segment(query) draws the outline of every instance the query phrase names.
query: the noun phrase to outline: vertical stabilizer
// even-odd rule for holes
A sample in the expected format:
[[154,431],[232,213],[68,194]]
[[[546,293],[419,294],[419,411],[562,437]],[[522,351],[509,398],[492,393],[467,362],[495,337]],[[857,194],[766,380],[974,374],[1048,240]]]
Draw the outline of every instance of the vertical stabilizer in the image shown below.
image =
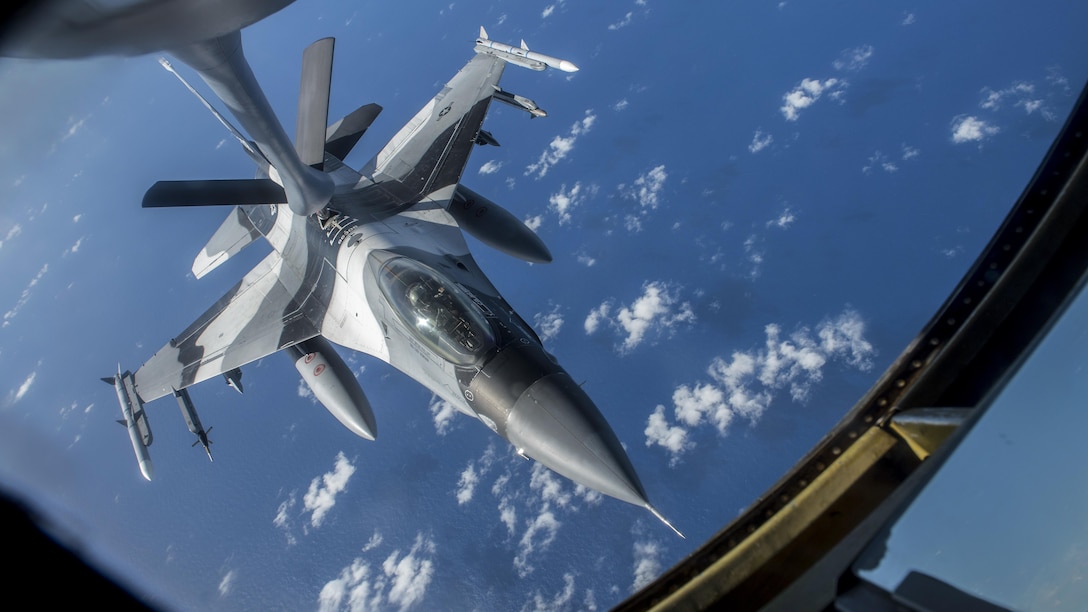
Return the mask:
[[304,51],[300,85],[295,147],[303,164],[319,169],[323,169],[333,58],[334,38],[324,38],[313,43]]

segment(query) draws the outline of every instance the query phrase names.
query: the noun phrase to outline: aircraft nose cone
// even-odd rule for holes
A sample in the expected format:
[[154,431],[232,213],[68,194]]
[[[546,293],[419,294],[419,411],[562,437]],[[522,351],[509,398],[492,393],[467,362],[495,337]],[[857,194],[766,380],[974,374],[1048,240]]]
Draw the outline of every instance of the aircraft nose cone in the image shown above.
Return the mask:
[[573,481],[621,500],[642,507],[649,507],[645,492],[633,467],[615,434],[592,401],[566,372],[557,372],[539,379],[521,394],[510,413],[506,428],[508,440],[523,453]]

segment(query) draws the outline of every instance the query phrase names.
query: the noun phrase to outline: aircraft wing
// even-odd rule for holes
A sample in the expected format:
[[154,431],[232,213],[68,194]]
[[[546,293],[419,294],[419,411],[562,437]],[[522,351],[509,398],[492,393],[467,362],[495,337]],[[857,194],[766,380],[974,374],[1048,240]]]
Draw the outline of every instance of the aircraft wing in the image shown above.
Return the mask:
[[506,65],[504,60],[485,54],[477,54],[447,83],[445,87],[406,124],[362,171],[365,176],[372,169],[379,180],[391,179],[411,189],[417,197],[458,182],[477,138],[491,100]]
[[301,299],[282,282],[281,273],[288,273],[278,252],[272,252],[196,321],[148,360],[134,375],[137,392],[145,403],[256,360],[284,348],[318,335],[319,329],[305,314],[305,295]]

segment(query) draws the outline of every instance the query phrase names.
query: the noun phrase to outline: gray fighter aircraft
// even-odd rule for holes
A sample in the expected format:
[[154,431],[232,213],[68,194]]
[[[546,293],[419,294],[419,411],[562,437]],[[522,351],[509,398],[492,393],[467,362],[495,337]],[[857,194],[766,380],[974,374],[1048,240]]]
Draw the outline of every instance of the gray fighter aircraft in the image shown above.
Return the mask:
[[231,204],[236,205],[192,264],[198,279],[261,237],[273,251],[221,299],[135,371],[104,379],[114,385],[144,478],[153,477],[148,448],[152,440],[144,403],[175,394],[190,429],[208,451],[207,437],[185,388],[220,375],[241,392],[241,366],[278,351],[286,352],[319,401],[349,429],[369,441],[378,435],[373,410],[358,383],[332,343],[383,359],[510,442],[521,456],[535,460],[578,483],[648,510],[672,528],[652,506],[620,442],[596,406],[482,272],[469,251],[462,230],[505,253],[534,263],[551,261],[550,252],[537,235],[506,210],[459,183],[473,146],[499,143],[481,127],[491,100],[501,100],[537,117],[546,115],[533,101],[498,88],[506,63],[535,69],[578,70],[571,62],[490,40],[482,27],[471,60],[358,172],[341,162],[382,109],[369,103],[326,128],[334,40],[319,40],[304,52],[298,127],[293,147],[282,147],[283,132],[245,64],[238,37],[222,37],[172,52],[199,72],[254,138],[249,140],[201,97],[257,165],[257,179],[217,181],[162,181],[145,194],[144,207]]

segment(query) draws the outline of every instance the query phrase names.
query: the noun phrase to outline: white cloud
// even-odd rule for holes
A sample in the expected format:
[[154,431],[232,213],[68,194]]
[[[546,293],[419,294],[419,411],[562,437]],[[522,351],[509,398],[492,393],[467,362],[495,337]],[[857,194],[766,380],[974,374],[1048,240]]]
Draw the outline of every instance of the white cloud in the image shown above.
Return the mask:
[[556,474],[539,462],[534,462],[531,469],[530,484],[530,489],[538,493],[541,501],[547,506],[553,503],[560,508],[566,508],[572,502],[572,495],[566,491],[563,483]]
[[596,119],[596,114],[590,109],[585,111],[585,117],[572,125],[567,135],[554,137],[549,146],[541,155],[537,162],[528,165],[524,174],[527,176],[535,174],[537,179],[543,178],[552,166],[567,157],[573,149],[579,137],[590,130]]
[[479,481],[474,465],[470,463],[461,474],[456,495],[458,505],[463,505],[471,501],[474,494],[475,488]]
[[866,164],[862,168],[862,173],[869,174],[875,169],[881,169],[888,173],[893,173],[899,170],[898,165],[888,159],[888,157],[879,151],[875,151],[867,160]]
[[220,596],[223,597],[227,596],[230,592],[236,580],[237,574],[236,570],[232,569],[225,574],[218,585],[218,591]]
[[1068,78],[1064,76],[1059,68],[1055,66],[1047,67],[1047,72],[1046,79],[1047,83],[1053,87],[1060,89],[1064,92],[1068,93],[1070,91]]
[[499,171],[504,163],[498,162],[494,160],[490,160],[482,165],[479,170],[478,173],[482,175],[488,175],[493,174]]
[[627,12],[620,20],[616,22],[609,25],[608,28],[610,30],[617,30],[622,28],[630,24],[633,16],[633,12]]
[[8,327],[12,319],[14,319],[29,300],[32,292],[31,291],[41,280],[48,271],[48,264],[43,264],[43,266],[22,292],[15,305],[7,312],[3,315],[3,322],[0,327]]
[[1000,90],[994,90],[988,87],[982,89],[983,98],[979,105],[981,109],[992,110],[997,110],[1010,98],[1014,99],[1014,104],[1018,105],[1033,98],[1035,94],[1035,89],[1033,84],[1025,82],[1017,82],[1008,87]]
[[433,577],[435,546],[433,540],[426,539],[419,533],[408,554],[400,558],[398,550],[391,554],[382,564],[383,571],[391,582],[387,598],[390,603],[399,605],[401,610],[405,610],[422,600]]
[[532,601],[527,603],[521,608],[522,612],[552,612],[552,611],[569,609],[569,604],[572,602],[575,591],[574,576],[570,573],[563,574],[564,587],[549,599],[545,598],[538,589],[534,594]]
[[[363,610],[369,607],[375,607],[382,602],[379,594],[374,602],[371,598],[370,565],[360,558],[356,558],[350,565],[342,570],[338,577],[326,583],[318,594],[318,609],[322,612],[335,612],[343,609],[350,610]],[[348,606],[342,606],[346,597]]]
[[844,50],[840,55],[840,57],[833,62],[833,66],[836,70],[845,71],[856,71],[860,70],[866,66],[873,55],[874,49],[871,45],[863,45],[852,49]]
[[529,558],[534,552],[547,549],[552,544],[561,525],[549,507],[547,505],[528,526],[519,543],[518,552],[514,559],[514,566],[520,578],[524,578],[533,572],[536,568],[530,563]]
[[77,120],[75,117],[69,117],[68,128],[64,135],[61,138],[61,142],[65,141],[74,136],[84,127],[87,121],[92,115],[88,115]]
[[612,109],[617,112],[625,110],[629,105],[628,99],[624,98],[612,105]]
[[647,420],[646,446],[661,446],[670,456],[670,465],[676,465],[681,455],[695,446],[689,436],[690,429],[708,424],[715,427],[719,435],[725,436],[737,417],[744,419],[754,427],[781,391],[788,391],[792,401],[802,403],[808,400],[813,386],[822,380],[824,368],[833,360],[865,372],[872,367],[873,346],[864,338],[864,322],[856,311],[847,309],[836,317],[820,323],[814,332],[807,328],[800,328],[785,338],[779,324],[768,324],[765,328],[766,341],[761,348],[733,352],[729,358],[715,357],[706,370],[712,381],[678,386],[673,395],[675,425],[670,423],[663,406],[657,406]]
[[646,542],[635,542],[633,547],[634,553],[634,577],[631,589],[636,591],[654,580],[662,572],[662,565],[660,559],[661,550],[659,544],[652,541]]
[[541,340],[546,343],[556,338],[561,330],[564,321],[559,305],[554,305],[551,311],[546,313],[536,313],[533,318],[535,328],[538,330]]
[[[868,157],[866,162],[862,167],[862,172],[866,174],[870,174],[875,170],[881,170],[887,173],[894,173],[900,170],[900,164],[889,156],[878,150]],[[900,147],[899,161],[908,161],[916,158],[921,154],[918,149],[903,143]]]
[[[36,378],[37,372],[36,370],[31,372],[17,388],[12,392],[11,399],[12,404],[16,403],[23,399],[29,391]],[[38,364],[40,367],[40,362]]]
[[906,13],[900,24],[904,26],[911,25],[916,22],[916,18],[914,13]]
[[362,546],[361,552],[368,552],[380,546],[383,541],[383,537],[379,531],[376,528],[371,537],[363,547]]
[[[494,444],[490,444],[483,455],[461,472],[458,492],[464,490],[463,486],[472,482],[473,492],[470,500],[463,503],[474,503],[474,512],[484,512],[480,503],[480,484],[490,480],[490,494],[496,503],[494,519],[506,527],[508,538],[505,545],[511,550],[513,567],[522,578],[535,571],[539,557],[547,551],[558,536],[564,514],[579,512],[581,508],[598,506],[603,500],[603,495],[559,476],[538,462],[528,462],[504,445],[507,452],[501,457]],[[529,487],[523,486],[527,478]],[[459,504],[463,496],[458,495]],[[485,484],[483,490],[489,490]]]
[[1038,99],[1036,100],[1024,100],[1017,103],[1017,106],[1024,108],[1029,115],[1043,107],[1043,100]]
[[606,301],[593,310],[588,314],[584,324],[584,328],[587,334],[592,334],[596,332],[602,321],[607,321],[611,308],[611,303]]
[[568,190],[566,184],[562,184],[558,193],[552,194],[549,198],[549,210],[557,215],[560,225],[569,224],[572,219],[571,212],[586,201],[587,197],[594,197],[598,191],[598,186],[592,185],[583,189],[581,182],[577,182]]
[[345,456],[343,452],[339,452],[332,471],[313,479],[307,492],[303,498],[304,511],[312,512],[310,524],[315,528],[320,527],[325,517],[335,504],[337,496],[345,490],[349,479],[354,473],[356,468]]
[[296,503],[296,492],[292,490],[287,499],[278,506],[276,515],[273,520],[274,526],[283,530],[285,534],[288,546],[293,546],[298,542],[291,530],[290,515],[289,511],[293,509]]
[[78,252],[81,246],[84,237],[80,237],[72,246],[63,251],[62,256],[66,256],[70,254],[73,254]]
[[688,432],[682,427],[669,425],[664,413],[664,406],[658,405],[649,418],[644,433],[646,437],[646,446],[658,445],[666,449],[671,456],[670,462],[671,466],[677,464],[682,453],[693,446],[688,440]]
[[556,8],[556,5],[549,5],[541,12],[541,18],[546,18],[553,14]]
[[[1020,81],[1002,89],[996,90],[986,87],[982,89],[982,98],[979,107],[985,110],[997,111],[1010,101],[1014,108],[1021,108],[1029,115],[1038,112],[1046,121],[1055,121],[1057,116],[1047,105],[1045,99],[1038,94],[1034,83]],[[1052,86],[1054,84],[1048,76],[1048,81]]]
[[500,520],[507,528],[509,536],[513,536],[516,531],[517,517],[517,510],[514,506],[511,499],[507,496],[503,496],[500,500],[498,508],[500,515]]
[[998,133],[1001,130],[996,126],[991,125],[985,121],[973,116],[959,116],[953,120],[951,129],[952,133],[951,137],[953,142],[958,144],[960,143],[981,141]]
[[638,346],[651,334],[659,336],[672,334],[678,325],[695,323],[695,315],[690,303],[679,299],[679,289],[661,281],[643,283],[643,294],[629,306],[622,306],[613,313],[611,300],[604,302],[588,314],[584,326],[588,335],[598,330],[601,322],[606,322],[615,330],[622,333],[624,337],[617,349],[621,354],[626,354]]
[[577,262],[587,267],[593,267],[596,263],[596,259],[586,254],[582,253],[577,255]]
[[796,219],[795,213],[788,207],[783,210],[783,211],[778,217],[767,222],[767,227],[776,227],[780,229],[786,229],[793,224]]
[[828,95],[840,94],[845,84],[838,79],[832,78],[822,81],[818,79],[804,78],[798,86],[783,95],[783,106],[779,109],[788,121],[796,121],[799,116],[799,111],[812,105],[826,93],[832,92]]
[[762,238],[754,234],[746,238],[743,244],[743,247],[747,260],[752,266],[749,272],[749,277],[753,279],[758,278],[761,273],[761,266],[765,253],[760,246]]
[[357,557],[334,578],[323,586],[318,597],[318,609],[323,611],[383,609],[397,606],[403,611],[419,604],[424,598],[434,576],[435,542],[430,538],[418,533],[408,553],[402,556],[399,549],[390,554],[376,570],[365,558]]
[[[661,282],[644,284],[644,293],[629,307],[620,308],[615,319],[627,334],[623,342],[623,352],[629,351],[641,344],[648,332],[655,329],[670,330],[680,323],[693,324],[695,317],[689,302],[678,303],[677,293]],[[674,311],[674,306],[678,306],[678,311]]]
[[432,415],[436,431],[440,435],[444,435],[449,432],[452,425],[454,416],[457,414],[458,410],[453,404],[436,396],[432,396],[429,406],[429,410]]
[[[676,418],[687,426],[695,426],[700,424],[707,415],[711,415],[719,431],[725,433],[733,417],[722,389],[712,384],[698,384],[691,388],[683,384],[673,392],[673,402]],[[753,367],[750,360],[742,358],[734,361],[729,367],[729,374],[733,376],[740,374],[751,373]]]
[[292,493],[289,498],[280,504],[277,510],[277,513],[273,521],[274,526],[282,528],[286,528],[288,525],[288,510],[292,508],[296,502],[294,494]]
[[524,220],[525,225],[532,231],[537,232],[543,223],[543,215],[537,215],[532,217],[531,217]]
[[751,143],[748,147],[748,150],[753,154],[761,151],[773,143],[773,136],[769,134],[765,134],[760,130],[756,130]]
[[659,165],[636,178],[632,187],[625,190],[621,184],[624,197],[636,201],[642,208],[656,208],[660,202],[660,195],[668,176],[664,165]]
[[310,400],[312,404],[317,404],[317,399],[308,384],[304,380],[300,378],[296,390],[297,396],[301,398]]
[[9,230],[5,236],[4,240],[0,240],[0,248],[2,248],[5,242],[9,241],[22,233],[22,228],[20,224],[14,224]]
[[628,231],[635,232],[641,231],[643,220],[649,211],[657,208],[661,201],[661,194],[668,176],[664,165],[659,165],[636,178],[632,186],[620,184],[617,188],[624,198],[637,202],[639,208],[625,217],[625,226]]

